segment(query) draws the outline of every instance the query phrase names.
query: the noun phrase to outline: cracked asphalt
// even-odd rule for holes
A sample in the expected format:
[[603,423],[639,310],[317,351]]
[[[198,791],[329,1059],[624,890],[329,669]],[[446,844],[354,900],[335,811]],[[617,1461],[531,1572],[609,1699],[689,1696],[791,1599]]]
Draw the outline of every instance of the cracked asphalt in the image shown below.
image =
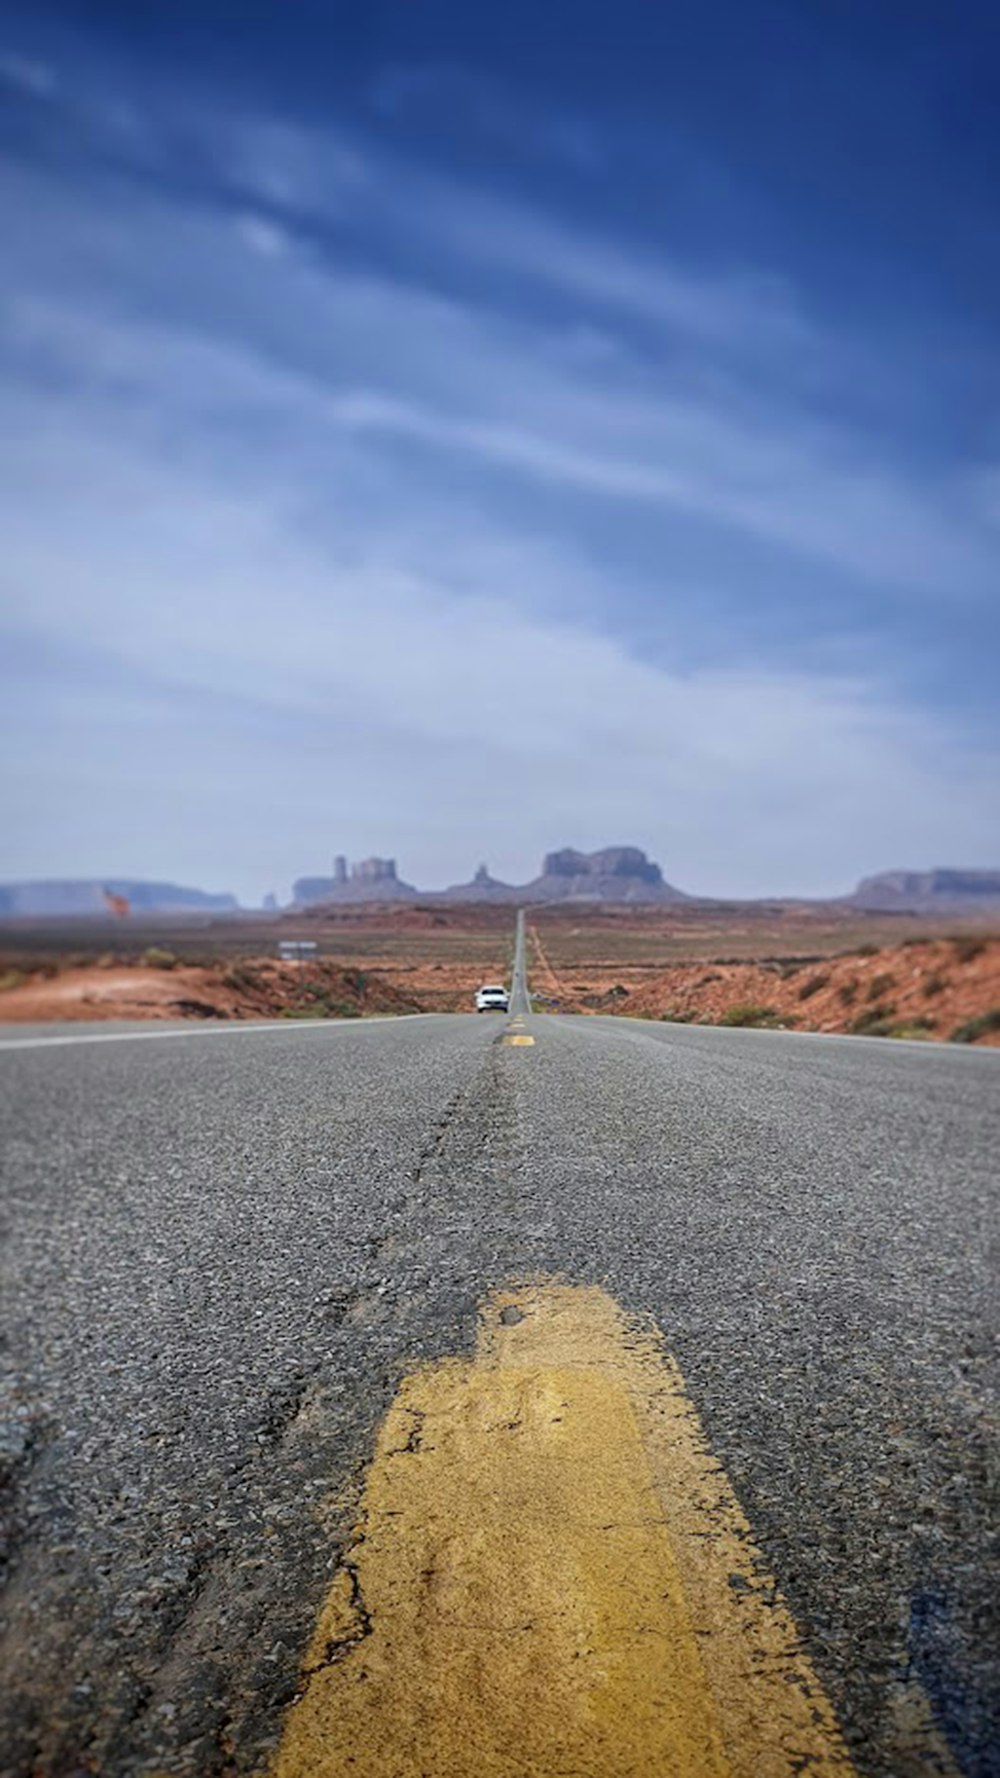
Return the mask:
[[[823,1678],[861,1772],[893,1778],[947,1770],[938,1737],[965,1778],[1000,1774],[998,1678],[996,1157],[1000,1148],[1000,1054],[915,1045],[657,1025],[623,1020],[527,1017],[535,1047],[503,1047],[501,1019],[453,1016],[240,1030],[189,1028],[177,1040],[0,1044],[6,1272],[2,1452],[10,1566],[3,1650],[6,1683],[0,1769],[16,1778],[254,1773],[274,1748],[316,1614],[350,1526],[376,1426],[408,1364],[469,1348],[483,1290],[539,1273],[604,1285],[624,1307],[657,1320]],[[919,1696],[930,1697],[937,1733],[922,1731]]]

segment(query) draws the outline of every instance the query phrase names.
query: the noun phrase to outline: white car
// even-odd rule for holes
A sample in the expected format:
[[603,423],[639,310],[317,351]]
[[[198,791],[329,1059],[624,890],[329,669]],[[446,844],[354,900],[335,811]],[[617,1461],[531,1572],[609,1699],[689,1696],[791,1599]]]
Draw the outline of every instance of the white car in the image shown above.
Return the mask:
[[509,1007],[509,997],[507,989],[502,984],[483,985],[476,993],[476,1012],[485,1012],[492,1011],[507,1012]]

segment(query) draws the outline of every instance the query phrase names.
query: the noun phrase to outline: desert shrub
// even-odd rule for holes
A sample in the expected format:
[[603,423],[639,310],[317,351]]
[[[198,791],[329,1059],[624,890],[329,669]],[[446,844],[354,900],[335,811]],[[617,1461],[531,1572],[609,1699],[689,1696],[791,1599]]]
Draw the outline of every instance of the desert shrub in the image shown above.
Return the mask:
[[810,977],[802,983],[798,991],[798,998],[800,1002],[805,1001],[828,985],[830,978],[829,972],[825,972]]
[[858,989],[858,982],[852,979],[842,984],[838,990],[838,998],[841,1004],[846,1007],[851,1005],[856,998]]
[[168,949],[151,945],[143,951],[140,961],[145,966],[167,970],[171,970],[178,966],[179,960],[175,953]]
[[961,963],[971,962],[984,953],[987,944],[984,939],[971,936],[960,936],[952,940],[952,946],[956,959]]
[[307,983],[302,986],[300,1004],[303,1003],[316,1009],[316,1016],[327,1017],[349,1017],[360,1016],[358,1004],[335,997],[327,986],[320,983]]
[[357,1003],[337,997],[327,989],[320,988],[315,995],[315,1003],[321,1008],[323,1016],[332,1018],[353,1017],[360,1016],[360,1010]]
[[922,992],[925,998],[931,998],[942,992],[948,985],[948,979],[935,972],[926,978],[922,985]]
[[747,1028],[773,1028],[781,1023],[779,1016],[773,1008],[751,1003],[737,1003],[729,1008],[723,1013],[718,1022],[720,1026]]
[[9,968],[0,975],[0,993],[18,987],[27,979],[24,971],[16,968]]
[[226,1019],[228,1015],[212,1003],[190,998],[180,998],[171,1002],[171,1007],[183,1016],[210,1019]]
[[222,984],[237,991],[243,991],[257,987],[259,983],[258,972],[253,968],[240,964],[234,964],[227,968],[223,973],[221,977]]
[[1000,1008],[995,1008],[960,1025],[951,1033],[950,1041],[960,1043],[973,1043],[983,1036],[1000,1030]]
[[694,984],[697,989],[723,980],[722,974],[716,972],[712,972],[703,976]]
[[664,1022],[673,1022],[685,1024],[693,1022],[696,1016],[694,1011],[680,1008],[669,1008],[659,1015],[660,1020]]
[[901,1039],[925,1039],[933,1033],[936,1023],[935,1019],[922,1016],[904,1020],[893,1024],[887,1035]]
[[867,942],[858,946],[853,954],[861,958],[867,958],[877,956],[881,947],[872,942]]
[[880,972],[873,976],[868,984],[867,998],[872,1001],[880,1000],[887,991],[896,985],[894,976],[887,972]]
[[877,1003],[869,1007],[853,1020],[849,1028],[851,1034],[879,1036],[888,1036],[892,1028],[895,1008],[892,1004]]

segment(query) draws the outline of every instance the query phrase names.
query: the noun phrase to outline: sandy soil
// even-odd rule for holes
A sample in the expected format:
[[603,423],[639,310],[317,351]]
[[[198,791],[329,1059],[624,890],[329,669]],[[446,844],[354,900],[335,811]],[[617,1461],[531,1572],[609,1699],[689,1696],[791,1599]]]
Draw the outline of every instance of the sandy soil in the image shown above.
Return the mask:
[[13,1022],[67,1020],[214,1018],[239,1019],[270,1017],[337,1017],[425,1010],[416,996],[376,975],[320,961],[302,966],[257,957],[204,965],[127,962],[114,958],[64,969],[51,965],[24,973],[10,969],[0,983],[0,1020]]
[[535,984],[566,1010],[605,1012],[689,1022],[780,1026],[804,1031],[849,1032],[948,1040],[973,1021],[994,1018],[995,1024],[965,1038],[986,1045],[1000,1045],[1000,939],[969,937],[910,942],[892,947],[866,947],[842,956],[809,962],[718,962],[676,963],[652,975],[644,970],[637,981],[614,964],[559,969],[551,948],[533,934]]
[[[946,1041],[973,1021],[986,1021],[970,1040],[1000,1045],[1000,939],[995,928],[943,936],[939,922],[910,935],[893,920],[860,921],[855,911],[752,907],[636,910],[579,907],[532,911],[528,923],[532,984],[553,1009],[716,1023],[779,1025],[804,1030],[910,1035]],[[514,924],[510,908],[348,909],[298,928],[320,944],[320,957],[304,965],[282,962],[273,954],[278,937],[291,936],[283,919],[250,934],[233,921],[200,933],[109,929],[114,950],[82,949],[83,928],[65,932],[60,950],[51,929],[26,933],[0,955],[0,1021],[369,1016],[397,1012],[471,1010],[476,987],[508,975]]]

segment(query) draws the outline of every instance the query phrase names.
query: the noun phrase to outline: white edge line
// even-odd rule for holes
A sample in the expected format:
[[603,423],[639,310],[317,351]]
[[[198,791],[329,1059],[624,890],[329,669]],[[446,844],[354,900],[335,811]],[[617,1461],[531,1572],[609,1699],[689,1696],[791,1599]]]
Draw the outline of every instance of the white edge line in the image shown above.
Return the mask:
[[124,1032],[97,1032],[12,1039],[0,1039],[0,1050],[48,1049],[70,1045],[208,1036],[256,1035],[265,1032],[344,1028],[378,1027],[428,1016],[418,1013],[380,1018],[293,1020],[202,1025],[185,1028],[154,1029]]

